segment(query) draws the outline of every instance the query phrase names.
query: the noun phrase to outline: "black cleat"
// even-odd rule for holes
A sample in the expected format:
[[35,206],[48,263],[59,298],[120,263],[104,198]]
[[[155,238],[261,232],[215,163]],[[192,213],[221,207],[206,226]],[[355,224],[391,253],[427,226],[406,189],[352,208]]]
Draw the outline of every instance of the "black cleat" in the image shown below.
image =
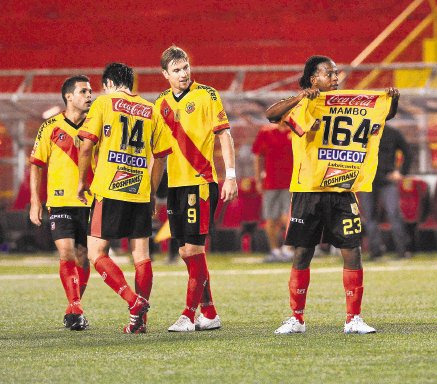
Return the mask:
[[80,331],[84,330],[88,328],[89,324],[86,318],[86,317],[81,314],[66,314],[64,317],[64,325],[65,327],[75,331]]

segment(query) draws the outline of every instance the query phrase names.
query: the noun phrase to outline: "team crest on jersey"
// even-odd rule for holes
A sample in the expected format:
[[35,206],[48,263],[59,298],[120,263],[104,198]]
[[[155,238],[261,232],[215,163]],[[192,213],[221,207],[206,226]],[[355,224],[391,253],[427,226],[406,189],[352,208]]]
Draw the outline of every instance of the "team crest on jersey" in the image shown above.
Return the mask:
[[76,148],[80,148],[80,140],[78,136],[74,136],[74,145]]
[[196,194],[188,194],[188,205],[190,206],[194,206],[196,203]]
[[188,114],[192,113],[195,109],[195,103],[193,102],[188,102],[186,105],[185,110]]
[[351,206],[351,210],[354,215],[358,215],[359,213],[359,209],[357,203],[352,203]]
[[115,174],[113,179],[110,184],[109,189],[111,190],[133,194],[137,194],[139,190],[141,182],[143,175],[141,174],[135,174],[130,172],[122,171],[118,170]]
[[337,187],[347,189],[351,189],[359,173],[357,170],[353,170],[349,169],[328,167],[324,177],[321,184],[321,187]]
[[104,127],[103,128],[105,137],[110,137],[111,133],[111,125],[104,125]]
[[217,116],[218,120],[221,121],[225,121],[227,117],[226,114],[225,110],[221,110]]

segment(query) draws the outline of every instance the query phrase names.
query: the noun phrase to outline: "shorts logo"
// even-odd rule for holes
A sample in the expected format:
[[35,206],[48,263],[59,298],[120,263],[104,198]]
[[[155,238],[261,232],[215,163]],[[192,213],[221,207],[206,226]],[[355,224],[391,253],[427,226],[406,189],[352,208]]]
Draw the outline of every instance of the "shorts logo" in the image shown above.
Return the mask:
[[55,190],[54,192],[54,196],[64,196],[64,191],[63,189],[61,190]]
[[351,206],[351,210],[354,215],[358,215],[359,213],[359,209],[357,203],[352,203]]
[[141,174],[135,174],[123,171],[117,171],[109,187],[110,191],[111,190],[133,194],[137,194],[139,190],[141,182],[143,175]]
[[111,125],[104,125],[103,130],[104,128],[104,133],[105,137],[110,137],[111,133]]
[[290,220],[290,222],[302,224],[305,224],[304,220],[300,218],[291,217]]
[[195,109],[195,103],[193,102],[188,102],[186,105],[185,110],[188,114],[192,113]]
[[55,222],[51,222],[51,230],[54,231],[56,227]]
[[196,194],[188,194],[188,205],[190,206],[194,206],[196,203]]
[[340,168],[336,168],[328,167],[324,177],[321,184],[321,187],[337,187],[346,189],[350,189],[354,183],[359,173],[357,170],[344,169]]

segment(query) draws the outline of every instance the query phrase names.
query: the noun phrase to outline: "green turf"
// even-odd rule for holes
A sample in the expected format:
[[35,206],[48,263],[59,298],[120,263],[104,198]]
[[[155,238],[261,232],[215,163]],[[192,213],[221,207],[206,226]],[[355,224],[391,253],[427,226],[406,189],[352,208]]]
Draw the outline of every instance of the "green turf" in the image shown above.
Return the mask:
[[[20,257],[0,257],[0,300],[2,313],[0,317],[0,383],[7,383],[306,383],[437,383],[437,255],[427,254],[405,261],[396,261],[389,257],[377,262],[366,262],[363,315],[368,323],[378,329],[377,335],[343,335],[344,305],[340,260],[334,256],[314,260],[306,312],[307,334],[276,336],[272,333],[289,313],[287,284],[290,266],[282,264],[269,265],[251,262],[247,255],[209,256],[214,298],[223,321],[223,328],[217,331],[182,334],[167,333],[166,328],[177,319],[184,305],[186,278],[184,265],[166,266],[159,257],[156,263],[148,333],[143,335],[125,335],[120,332],[129,319],[126,304],[97,277],[91,277],[83,304],[92,327],[83,333],[63,330],[61,322],[66,303],[57,272],[56,256],[44,261],[44,265],[29,265]],[[132,283],[132,265],[122,265],[123,270],[128,271],[128,281]]]

